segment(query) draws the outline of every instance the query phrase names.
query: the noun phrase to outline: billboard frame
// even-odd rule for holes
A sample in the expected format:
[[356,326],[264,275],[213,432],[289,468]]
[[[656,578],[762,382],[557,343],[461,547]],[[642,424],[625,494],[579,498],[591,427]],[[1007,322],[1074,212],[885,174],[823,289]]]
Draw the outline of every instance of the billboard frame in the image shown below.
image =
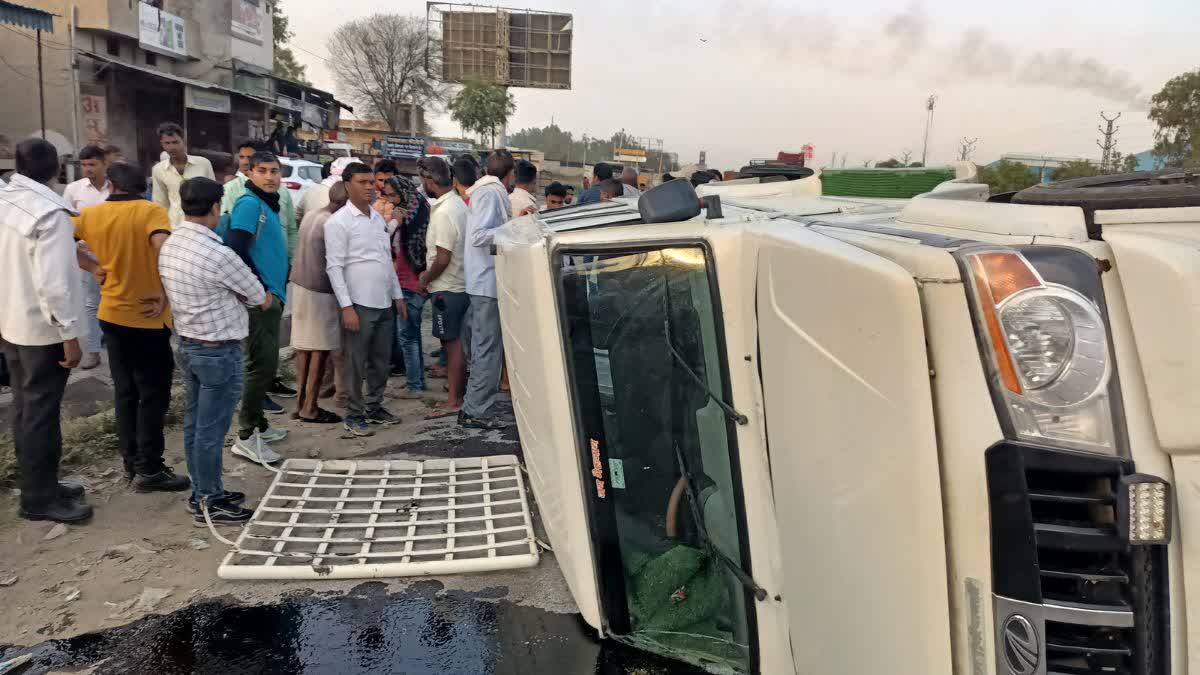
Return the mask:
[[473,75],[511,87],[568,90],[572,88],[571,75],[573,52],[573,14],[472,4],[429,1],[427,5],[428,50],[437,50],[441,56],[441,80],[460,84]]

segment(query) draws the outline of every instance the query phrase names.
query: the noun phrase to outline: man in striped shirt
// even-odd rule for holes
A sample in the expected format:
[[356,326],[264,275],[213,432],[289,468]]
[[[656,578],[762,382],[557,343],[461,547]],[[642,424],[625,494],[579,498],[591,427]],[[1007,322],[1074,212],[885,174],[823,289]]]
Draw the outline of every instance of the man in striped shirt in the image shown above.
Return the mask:
[[179,359],[186,385],[187,400],[184,429],[184,450],[193,490],[187,506],[198,526],[205,525],[204,510],[215,525],[247,522],[254,512],[240,506],[246,495],[224,490],[221,477],[224,440],[241,393],[244,374],[242,344],[248,333],[249,323],[245,305],[257,306],[267,311],[273,300],[251,270],[213,231],[219,222],[223,188],[211,179],[199,177],[186,180],[179,189],[184,218],[160,250],[159,267],[162,283],[174,313],[174,325],[180,340]]

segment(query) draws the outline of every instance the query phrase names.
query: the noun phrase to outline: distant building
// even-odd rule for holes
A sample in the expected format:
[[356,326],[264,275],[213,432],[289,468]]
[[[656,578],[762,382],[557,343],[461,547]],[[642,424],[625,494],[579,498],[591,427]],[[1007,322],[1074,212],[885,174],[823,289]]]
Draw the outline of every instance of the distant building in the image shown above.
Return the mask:
[[[21,0],[19,4],[54,14],[52,32],[43,31],[41,88],[44,99],[46,135],[66,157],[88,143],[117,144],[126,157],[148,166],[158,160],[160,150],[155,132],[158,123],[172,120],[185,126],[190,150],[194,154],[229,153],[241,138],[266,138],[277,126],[316,130],[337,127],[341,105],[328,93],[274,76],[272,25],[266,3],[259,0]],[[12,168],[12,145],[41,132],[36,40],[33,30],[9,27],[14,33],[0,41],[0,55],[11,68],[3,77],[12,95],[0,96],[0,169]]]

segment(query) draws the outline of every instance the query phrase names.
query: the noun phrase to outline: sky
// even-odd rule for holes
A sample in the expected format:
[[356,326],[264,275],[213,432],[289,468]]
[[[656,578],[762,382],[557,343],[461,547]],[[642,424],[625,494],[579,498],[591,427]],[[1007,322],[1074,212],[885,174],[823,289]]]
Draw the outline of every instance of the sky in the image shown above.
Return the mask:
[[[1010,152],[1098,158],[1099,115],[1120,113],[1117,150],[1136,153],[1152,147],[1154,126],[1146,117],[1147,99],[1173,76],[1200,66],[1194,28],[1200,24],[1200,3],[1190,0],[1008,0],[990,3],[932,0],[916,3],[846,0],[834,3],[758,0],[607,0],[526,0],[530,9],[574,14],[573,88],[568,91],[513,89],[517,107],[508,131],[554,123],[578,135],[606,136],[623,129],[634,136],[659,138],[687,164],[706,149],[710,166],[732,170],[750,160],[814,144],[816,163],[860,166],[911,151],[914,161],[921,158],[928,96],[937,95],[928,151],[928,164],[944,164],[956,159],[961,138],[977,139],[973,160],[983,164]],[[327,0],[282,0],[296,35],[292,43],[314,86],[338,92],[337,70],[325,59],[327,37],[341,22],[383,11],[425,17],[424,1],[334,2]],[[444,112],[429,115],[436,134],[458,136],[459,128]]]

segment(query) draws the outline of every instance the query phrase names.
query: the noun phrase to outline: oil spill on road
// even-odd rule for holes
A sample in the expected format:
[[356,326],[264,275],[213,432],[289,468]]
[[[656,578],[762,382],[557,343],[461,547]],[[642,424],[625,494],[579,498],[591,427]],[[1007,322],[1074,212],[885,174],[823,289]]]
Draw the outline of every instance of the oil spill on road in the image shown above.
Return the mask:
[[363,583],[347,594],[293,594],[273,605],[245,606],[223,598],[197,603],[168,615],[147,617],[128,625],[63,640],[52,640],[30,648],[0,648],[0,662],[29,652],[35,658],[16,672],[29,675],[96,666],[95,675],[117,674],[196,675],[256,673],[322,675],[327,674],[416,675],[420,674],[517,675],[548,673],[555,675],[662,675],[689,672],[682,664],[665,661],[607,642],[596,642],[593,631],[576,615],[556,614],[502,600],[488,601],[506,593],[502,588],[473,594],[443,590],[440,582],[420,582],[402,593],[388,594],[382,582]]

